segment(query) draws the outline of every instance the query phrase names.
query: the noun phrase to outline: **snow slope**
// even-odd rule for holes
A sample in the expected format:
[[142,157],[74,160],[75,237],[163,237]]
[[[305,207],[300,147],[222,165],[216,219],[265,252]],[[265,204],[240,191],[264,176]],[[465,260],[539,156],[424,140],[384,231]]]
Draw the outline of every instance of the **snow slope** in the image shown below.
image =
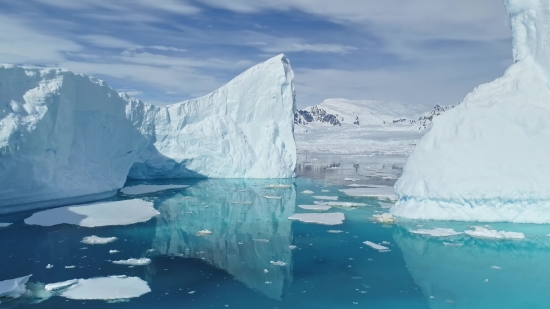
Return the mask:
[[549,89],[550,51],[547,44],[550,27],[550,0],[505,0],[509,15],[513,38],[513,51],[515,63],[507,69],[503,77],[477,88],[464,99],[463,103],[435,120],[430,131],[423,137],[409,158],[402,176],[395,185],[396,192],[401,198],[391,212],[395,215],[408,218],[475,221],[500,221],[542,223],[550,223],[550,163],[548,159],[550,134],[550,93]]
[[100,80],[59,69],[24,68],[6,65],[0,67],[0,213],[36,208],[79,203],[112,196],[122,187],[128,176],[135,178],[213,177],[226,178],[254,177],[259,178],[281,178],[293,176],[296,157],[293,130],[294,97],[293,76],[289,61],[282,54],[249,69],[216,91],[201,98],[168,106],[156,107],[118,93]]

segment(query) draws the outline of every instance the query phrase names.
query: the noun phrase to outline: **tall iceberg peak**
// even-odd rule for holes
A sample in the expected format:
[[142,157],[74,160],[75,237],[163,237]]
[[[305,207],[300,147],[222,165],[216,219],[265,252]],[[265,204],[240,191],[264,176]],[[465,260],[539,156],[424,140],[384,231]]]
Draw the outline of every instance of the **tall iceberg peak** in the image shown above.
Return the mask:
[[249,69],[216,91],[204,97],[168,106],[157,107],[118,93],[101,81],[62,69],[26,68],[8,65],[0,66],[0,213],[89,201],[110,196],[123,186],[130,171],[134,178],[206,177],[231,178],[251,177],[262,178],[293,177],[296,158],[293,131],[294,96],[293,75],[289,62],[284,55],[279,55]]
[[431,129],[420,141],[409,158],[402,175],[394,187],[400,199],[391,211],[395,215],[407,218],[476,221],[503,221],[533,223],[550,223],[550,145],[550,93],[549,89],[550,55],[549,47],[550,23],[550,0],[505,0],[509,15],[513,38],[513,51],[515,63],[506,70],[504,76],[490,83],[481,85],[466,97],[462,104],[435,120]]

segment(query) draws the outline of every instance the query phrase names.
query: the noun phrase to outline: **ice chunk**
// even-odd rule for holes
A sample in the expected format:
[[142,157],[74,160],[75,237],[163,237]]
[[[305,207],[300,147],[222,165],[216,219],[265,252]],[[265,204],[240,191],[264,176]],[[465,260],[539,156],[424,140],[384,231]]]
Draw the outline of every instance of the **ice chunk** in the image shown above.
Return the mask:
[[323,200],[338,200],[338,196],[312,196],[313,198]]
[[196,233],[196,236],[206,236],[212,234],[212,232],[206,229],[203,229]]
[[12,223],[0,223],[0,228],[2,228],[10,226]]
[[117,250],[109,250],[109,253],[112,254],[118,253],[121,251]]
[[78,283],[79,279],[72,279],[70,280],[69,280],[61,282],[48,284],[45,285],[45,289],[48,291],[52,291],[60,289],[66,288],[77,283]]
[[107,244],[113,242],[117,240],[117,237],[108,237],[104,238],[93,235],[92,236],[88,236],[83,238],[81,241],[83,243],[92,245],[101,244]]
[[474,230],[466,230],[465,233],[470,236],[475,237],[481,238],[500,239],[524,239],[525,237],[523,233],[518,232],[514,232],[498,231],[486,228],[487,227],[473,226]]
[[307,210],[324,211],[331,209],[331,206],[325,205],[298,205],[298,207]]
[[35,213],[30,217],[24,220],[26,224],[46,226],[52,226],[60,224],[71,224],[86,227],[93,227],[117,225],[127,225],[147,221],[160,213],[154,209],[152,202],[148,202],[140,199],[129,200],[110,202],[104,202],[92,204],[60,207]]
[[338,230],[329,230],[326,232],[331,233],[335,233],[336,234],[341,233],[344,231]]
[[277,184],[272,184],[270,185],[266,185],[265,188],[270,189],[278,189],[291,188],[292,186],[293,185]]
[[461,221],[535,223],[550,223],[550,162],[547,157],[550,134],[550,49],[546,48],[550,33],[548,1],[505,0],[512,32],[514,62],[505,72],[503,76],[489,83],[478,86],[456,107],[436,119],[431,129],[417,144],[404,167],[402,175],[395,185],[396,193],[400,196],[400,200],[391,211],[394,215],[414,219],[457,220]]
[[304,194],[314,194],[314,192],[310,190],[305,190],[300,193]]
[[296,220],[307,223],[315,223],[325,225],[337,225],[342,224],[345,219],[344,214],[339,212],[333,213],[305,213],[295,214],[289,217],[290,220]]
[[188,185],[137,185],[135,186],[125,187],[120,190],[119,193],[125,195],[131,196],[147,194],[163,191],[188,188]]
[[490,268],[495,270],[499,270],[502,268],[498,266],[492,266]]
[[46,267],[46,269],[50,269],[54,267],[55,266],[51,264],[47,264]]
[[395,195],[393,187],[389,186],[380,186],[376,187],[357,188],[347,189],[341,189],[340,191],[350,196],[365,197],[375,197],[379,199],[388,199],[393,201],[397,199],[396,195]]
[[374,243],[370,241],[365,241],[364,244],[372,248],[381,252],[386,252],[391,250],[387,247]]
[[285,266],[288,264],[282,261],[270,261],[270,264],[277,266]]
[[411,233],[415,234],[428,235],[434,237],[445,237],[458,235],[463,234],[462,232],[458,232],[453,229],[447,228],[436,228],[432,229],[426,229],[410,230]]
[[151,290],[146,282],[137,277],[117,276],[111,276],[109,277],[103,277],[87,279],[74,279],[59,283],[49,284],[51,290],[56,290],[51,288],[61,289],[66,288],[59,295],[64,298],[82,300],[105,300],[126,299],[138,297],[147,293],[151,292]]
[[71,265],[69,266],[65,266],[65,269],[72,269],[76,267],[77,266]]
[[32,275],[21,277],[13,279],[8,280],[0,281],[0,297],[5,297],[16,298],[20,296],[26,292],[26,284],[29,279]]
[[395,217],[394,217],[389,213],[385,213],[381,214],[376,214],[372,216],[375,220],[381,223],[394,223],[395,221]]
[[138,266],[142,266],[147,265],[151,263],[151,260],[148,258],[138,258],[140,259],[129,258],[131,259],[123,260],[112,261],[113,264],[126,265]]

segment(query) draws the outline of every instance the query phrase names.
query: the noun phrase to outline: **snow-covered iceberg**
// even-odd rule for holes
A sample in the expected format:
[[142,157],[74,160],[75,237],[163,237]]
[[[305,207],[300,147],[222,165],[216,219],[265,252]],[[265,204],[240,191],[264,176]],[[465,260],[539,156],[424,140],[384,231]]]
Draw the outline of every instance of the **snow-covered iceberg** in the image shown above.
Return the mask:
[[0,213],[36,208],[81,203],[114,195],[122,187],[127,178],[178,178],[201,177],[232,178],[284,178],[293,176],[296,158],[296,150],[293,133],[293,114],[295,107],[292,69],[286,56],[279,55],[249,69],[216,91],[200,98],[167,106],[157,107],[118,93],[103,82],[93,78],[60,69],[25,68],[16,66],[0,65]]
[[435,119],[431,130],[422,138],[409,158],[402,175],[394,187],[400,199],[390,211],[395,215],[407,218],[476,221],[503,221],[533,223],[550,223],[550,163],[548,159],[550,134],[550,53],[548,37],[550,33],[550,0],[527,1],[523,0],[505,0],[512,30],[514,63],[508,68],[503,77],[478,87],[464,99],[463,103]]

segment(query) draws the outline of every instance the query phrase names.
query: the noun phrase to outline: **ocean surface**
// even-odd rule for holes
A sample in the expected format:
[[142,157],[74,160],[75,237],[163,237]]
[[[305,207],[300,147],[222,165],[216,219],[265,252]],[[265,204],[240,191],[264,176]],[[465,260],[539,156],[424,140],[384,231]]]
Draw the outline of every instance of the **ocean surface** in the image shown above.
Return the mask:
[[[129,225],[89,228],[66,224],[48,227],[25,224],[23,220],[31,216],[33,211],[0,216],[0,221],[13,224],[0,230],[0,281],[32,274],[27,286],[28,292],[17,299],[1,298],[0,308],[321,308],[548,308],[550,301],[550,227],[545,225],[494,224],[398,220],[395,224],[380,224],[372,216],[387,212],[390,202],[368,197],[350,197],[338,190],[350,188],[350,184],[393,185],[399,166],[381,164],[374,174],[368,172],[372,162],[347,164],[306,162],[301,168],[300,177],[293,180],[192,180],[133,182],[127,184],[187,184],[188,188],[148,194],[138,197],[152,202],[160,214],[148,221]],[[49,292],[44,289],[45,284],[75,279],[114,276],[140,277],[152,291],[139,297],[114,301],[67,299],[58,292]],[[333,201],[366,204],[359,207],[335,206],[323,213],[343,212],[345,219],[340,225],[326,225],[289,220],[294,213],[311,213],[316,211],[301,209],[299,205],[316,205]],[[474,237],[461,233],[475,225],[491,229],[524,233],[525,239],[495,239]],[[463,234],[445,237],[414,234],[412,230],[450,228]],[[91,234],[101,237],[117,237],[116,241],[101,245],[91,245],[80,242]],[[117,265],[111,261],[131,258],[150,258],[150,264],[141,266]],[[366,241],[383,246],[388,250],[377,250],[364,243]],[[200,230],[207,230],[212,233],[200,236]],[[121,195],[110,200],[127,199]]]

